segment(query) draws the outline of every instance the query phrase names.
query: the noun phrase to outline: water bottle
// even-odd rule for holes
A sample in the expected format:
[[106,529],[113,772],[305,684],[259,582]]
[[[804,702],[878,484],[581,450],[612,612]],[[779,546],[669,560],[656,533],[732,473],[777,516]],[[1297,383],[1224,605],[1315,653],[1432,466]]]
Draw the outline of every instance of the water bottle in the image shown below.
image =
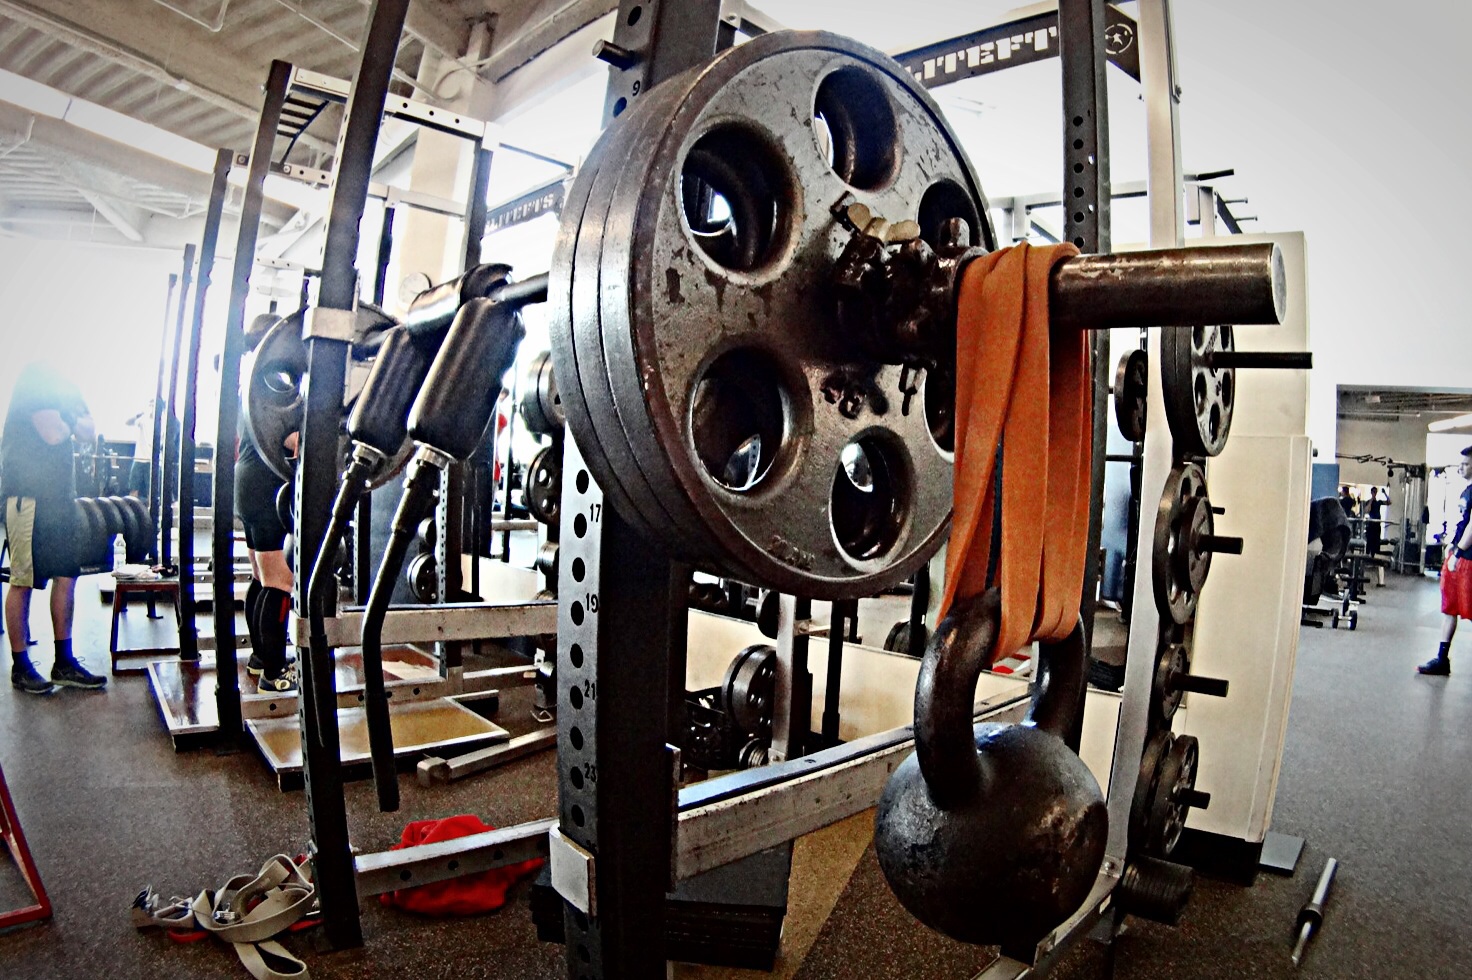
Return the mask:
[[112,559],[112,570],[120,570],[127,561],[126,546],[123,536],[119,534],[113,536]]

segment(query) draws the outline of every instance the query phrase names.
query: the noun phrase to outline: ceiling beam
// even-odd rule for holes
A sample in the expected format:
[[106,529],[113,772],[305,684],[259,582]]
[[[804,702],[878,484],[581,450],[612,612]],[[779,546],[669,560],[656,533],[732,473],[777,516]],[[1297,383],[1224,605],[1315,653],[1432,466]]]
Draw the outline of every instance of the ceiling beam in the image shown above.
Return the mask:
[[120,204],[103,195],[78,186],[77,191],[93,206],[97,213],[105,219],[128,240],[138,243],[143,242],[142,226],[148,218],[136,209]]
[[[182,89],[217,108],[254,123],[258,119],[267,67],[243,60],[225,36],[196,29],[186,21],[160,18],[161,9],[153,0],[0,0],[0,14],[169,86]],[[334,148],[328,142],[304,134],[301,142],[328,153]]]
[[497,40],[491,55],[484,63],[481,70],[484,77],[496,83],[551,48],[572,34],[617,8],[617,0],[558,0],[551,4],[545,3],[533,9],[524,22],[513,26],[501,20]]
[[465,16],[462,11],[444,0],[412,0],[406,16],[404,28],[405,32],[450,58],[454,59],[462,57],[465,52],[473,19]]

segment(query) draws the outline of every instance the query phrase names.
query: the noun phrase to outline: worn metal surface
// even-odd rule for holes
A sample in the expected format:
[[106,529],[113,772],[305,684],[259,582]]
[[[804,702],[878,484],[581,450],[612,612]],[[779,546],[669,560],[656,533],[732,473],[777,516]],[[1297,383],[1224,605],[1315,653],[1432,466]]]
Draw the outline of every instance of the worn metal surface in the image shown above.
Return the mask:
[[993,590],[958,604],[939,625],[926,651],[916,689],[916,753],[894,771],[880,799],[876,816],[875,847],[883,873],[903,905],[922,922],[959,940],[980,944],[1032,944],[1043,938],[1079,909],[1094,886],[1103,861],[1108,823],[1102,795],[1090,771],[1059,735],[1076,717],[1084,676],[1082,634],[1048,649],[1057,659],[1034,689],[1033,724],[972,726],[970,706],[978,676],[988,661],[1000,616],[1000,593]]
[[[900,365],[865,361],[842,339],[823,282],[848,238],[829,208],[856,201],[896,221],[936,209],[977,221],[981,191],[930,98],[877,52],[828,34],[785,34],[760,37],[652,92],[609,133],[596,159],[620,164],[584,168],[566,207],[558,259],[573,266],[569,303],[553,344],[569,418],[602,485],[620,488],[633,516],[680,553],[744,579],[818,598],[864,595],[905,577],[936,548],[949,522],[950,456],[934,444],[923,412],[901,410]],[[859,390],[863,408],[835,405],[834,389]],[[847,456],[869,470],[859,487],[842,460]]]

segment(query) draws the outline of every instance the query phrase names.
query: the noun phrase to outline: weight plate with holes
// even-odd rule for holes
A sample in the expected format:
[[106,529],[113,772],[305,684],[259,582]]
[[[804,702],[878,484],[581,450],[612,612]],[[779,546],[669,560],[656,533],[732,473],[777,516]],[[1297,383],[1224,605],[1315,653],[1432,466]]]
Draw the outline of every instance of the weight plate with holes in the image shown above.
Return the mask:
[[1117,368],[1113,390],[1114,408],[1116,424],[1124,437],[1132,442],[1143,441],[1145,434],[1148,387],[1148,359],[1144,350],[1134,350],[1121,359]]
[[[943,446],[944,405],[901,412],[900,365],[870,361],[838,326],[827,279],[848,238],[829,210],[836,202],[859,201],[891,221],[917,220],[923,235],[937,236],[946,218],[962,217],[987,247],[993,243],[982,194],[965,157],[930,97],[887,57],[853,42],[817,32],[759,37],[655,88],[610,128],[577,180],[564,214],[553,266],[552,352],[569,422],[593,474],[632,524],[659,536],[674,553],[719,574],[825,600],[871,594],[904,579],[940,545],[950,522],[951,455]],[[844,414],[823,393],[834,377],[861,378],[864,402],[855,419]]]
[[748,734],[770,733],[775,686],[776,653],[773,647],[762,643],[744,648],[729,665],[720,690],[720,707],[732,726],[741,733]]
[[1188,622],[1194,613],[1198,594],[1192,583],[1196,581],[1191,570],[1209,567],[1210,553],[1190,554],[1185,552],[1201,551],[1201,541],[1189,532],[1199,518],[1199,505],[1204,507],[1208,519],[1211,515],[1203,468],[1193,463],[1184,463],[1175,467],[1167,478],[1159,506],[1155,525],[1152,554],[1152,581],[1155,600],[1159,612],[1179,625]]
[[1189,807],[1187,801],[1195,785],[1199,753],[1197,738],[1183,734],[1173,738],[1161,761],[1159,772],[1151,799],[1149,821],[1144,847],[1148,855],[1164,859],[1169,856],[1179,841],[1185,826]]
[[434,517],[428,517],[421,520],[417,526],[416,535],[420,548],[423,550],[432,552],[435,547],[437,531],[437,525]]
[[1138,778],[1132,798],[1128,834],[1131,850],[1143,847],[1149,835],[1152,806],[1163,761],[1170,749],[1174,736],[1168,731],[1160,730],[1150,736],[1143,749]]
[[417,602],[428,604],[434,603],[438,597],[437,584],[437,574],[434,556],[430,554],[417,554],[409,563],[406,569],[406,578],[411,594]]
[[1210,366],[1213,354],[1234,351],[1232,326],[1218,326],[1162,329],[1160,345],[1162,392],[1169,426],[1177,455],[1208,457],[1220,454],[1229,434],[1236,396],[1235,369]]
[[545,446],[534,456],[528,468],[523,496],[526,507],[534,519],[548,526],[555,526],[559,518],[562,483],[562,456],[559,445]]
[[[294,480],[294,459],[283,443],[292,432],[300,432],[304,402],[302,384],[307,366],[307,348],[301,334],[304,311],[298,311],[272,325],[252,352],[242,362],[242,377],[246,379],[242,410],[247,431],[265,463],[283,480]],[[367,377],[383,335],[395,322],[386,314],[369,304],[361,304],[356,315],[357,332],[351,346],[343,400],[342,420],[344,424]],[[373,487],[381,486],[401,470],[412,451],[412,442],[406,438],[400,451],[374,471],[368,482]],[[342,437],[343,460],[349,451],[345,430]]]
[[521,407],[523,419],[529,431],[536,435],[551,435],[561,430],[566,421],[556,381],[550,352],[542,352],[533,359],[527,373],[526,388]]
[[1177,533],[1177,543],[1173,553],[1173,573],[1194,592],[1199,594],[1209,572],[1213,553],[1206,547],[1206,543],[1214,534],[1214,519],[1210,503],[1204,494],[1185,502]]
[[1181,704],[1183,692],[1178,685],[1179,678],[1189,674],[1191,663],[1189,650],[1185,644],[1168,639],[1161,644],[1157,657],[1150,705],[1152,718],[1159,727],[1167,727]]

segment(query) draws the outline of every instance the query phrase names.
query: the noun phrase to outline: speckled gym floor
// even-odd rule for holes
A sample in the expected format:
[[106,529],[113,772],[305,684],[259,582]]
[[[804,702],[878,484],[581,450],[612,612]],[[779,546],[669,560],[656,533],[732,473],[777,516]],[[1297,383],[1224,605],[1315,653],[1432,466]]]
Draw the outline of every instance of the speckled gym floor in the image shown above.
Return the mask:
[[[1450,678],[1419,678],[1413,666],[1434,651],[1439,618],[1435,581],[1392,576],[1361,610],[1358,630],[1304,629],[1273,827],[1309,841],[1294,878],[1261,875],[1250,889],[1202,879],[1180,928],[1134,923],[1115,949],[1114,976],[1127,980],[1218,978],[1465,978],[1472,960],[1472,739],[1472,657],[1460,665],[1472,635],[1453,647],[1458,669]],[[130,926],[127,904],[146,882],[165,894],[192,892],[258,866],[271,853],[299,851],[308,831],[303,795],[282,792],[254,752],[172,751],[143,676],[116,678],[105,693],[62,692],[51,698],[26,697],[0,685],[0,757],[35,857],[56,909],[52,921],[0,933],[0,978],[60,977],[237,978],[246,975],[230,951],[215,943],[180,945]],[[887,891],[868,843],[869,819],[862,815],[799,841],[778,976],[800,978],[969,978],[989,962],[993,952],[948,942],[908,919]],[[432,921],[367,904],[364,948],[343,952],[316,952],[308,933],[287,939],[319,980],[385,976],[548,979],[566,977],[561,948],[537,942],[522,886],[502,912],[470,920]],[[369,782],[353,783],[347,791],[353,839],[364,850],[388,847],[407,820],[472,811],[497,826],[552,814],[556,789],[552,757],[545,754],[447,786],[425,789],[406,776],[400,813],[378,814]],[[1328,855],[1342,862],[1326,925],[1297,972],[1288,957],[1294,919]],[[97,601],[95,580],[79,589],[77,648],[96,670],[105,665],[109,612]],[[1085,942],[1053,974],[1063,979],[1110,976],[1105,951]],[[507,692],[498,721],[515,731],[530,726],[525,696]],[[25,897],[14,867],[0,863],[0,908],[15,907]],[[675,975],[706,978],[763,974],[680,966]],[[38,665],[50,666],[49,632],[37,609]]]

